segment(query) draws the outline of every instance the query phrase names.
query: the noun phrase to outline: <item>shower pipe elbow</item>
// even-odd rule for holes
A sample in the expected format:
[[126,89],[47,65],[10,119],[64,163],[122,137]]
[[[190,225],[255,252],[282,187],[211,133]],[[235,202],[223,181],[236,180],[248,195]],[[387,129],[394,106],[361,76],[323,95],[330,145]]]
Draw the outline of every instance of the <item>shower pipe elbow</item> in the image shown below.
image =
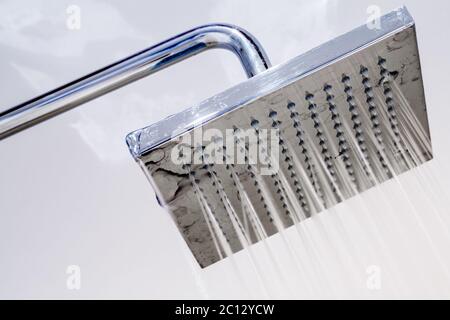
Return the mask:
[[252,77],[270,68],[270,63],[264,50],[258,41],[250,33],[239,27],[227,24],[210,24],[195,28],[168,39],[87,75],[0,113],[0,140],[12,135],[103,95],[156,72],[206,50],[214,48],[222,48],[231,51],[237,55],[248,77]]

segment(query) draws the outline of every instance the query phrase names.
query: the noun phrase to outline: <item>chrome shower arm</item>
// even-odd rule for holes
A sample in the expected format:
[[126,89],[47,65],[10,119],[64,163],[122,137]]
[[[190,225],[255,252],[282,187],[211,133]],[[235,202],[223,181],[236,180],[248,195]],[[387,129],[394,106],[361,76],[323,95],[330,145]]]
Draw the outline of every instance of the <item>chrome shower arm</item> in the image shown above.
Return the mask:
[[211,48],[222,48],[234,52],[240,60],[249,78],[270,68],[270,63],[263,49],[257,40],[246,31],[236,26],[223,24],[212,24],[195,28],[153,46],[83,77],[0,113],[0,140],[98,97],[165,68],[171,65]]

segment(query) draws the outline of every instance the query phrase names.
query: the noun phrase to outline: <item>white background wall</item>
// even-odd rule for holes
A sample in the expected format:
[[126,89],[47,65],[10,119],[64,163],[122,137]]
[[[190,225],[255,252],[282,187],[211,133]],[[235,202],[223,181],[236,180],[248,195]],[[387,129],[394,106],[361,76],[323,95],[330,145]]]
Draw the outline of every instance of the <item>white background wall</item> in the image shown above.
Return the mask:
[[[239,25],[254,34],[264,46],[273,64],[278,64],[366,22],[368,5],[378,5],[385,13],[405,3],[417,22],[419,44],[435,155],[436,159],[418,172],[403,176],[399,183],[390,183],[362,198],[370,217],[363,218],[361,202],[351,201],[318,219],[309,221],[304,227],[310,243],[302,242],[291,233],[288,242],[295,248],[308,248],[312,242],[318,246],[318,256],[299,249],[296,255],[307,272],[295,266],[277,237],[268,242],[275,264],[264,247],[256,247],[254,267],[245,252],[205,270],[198,268],[169,216],[157,203],[149,183],[129,154],[123,139],[128,132],[160,120],[244,80],[244,73],[233,54],[219,50],[208,52],[92,102],[8,139],[0,142],[0,298],[155,298],[356,297],[360,298],[401,297],[450,297],[448,230],[450,220],[446,194],[449,184],[448,145],[450,49],[447,39],[450,1],[313,0],[295,1],[33,1],[1,0],[0,8],[0,110],[8,108],[178,33],[203,23],[224,22]],[[81,269],[81,290],[67,290],[66,267],[77,264]],[[81,10],[81,30],[70,30],[66,25],[68,5],[77,5]],[[381,290],[372,290],[366,284],[372,265],[379,267],[381,274]],[[417,182],[419,174],[428,184]]]

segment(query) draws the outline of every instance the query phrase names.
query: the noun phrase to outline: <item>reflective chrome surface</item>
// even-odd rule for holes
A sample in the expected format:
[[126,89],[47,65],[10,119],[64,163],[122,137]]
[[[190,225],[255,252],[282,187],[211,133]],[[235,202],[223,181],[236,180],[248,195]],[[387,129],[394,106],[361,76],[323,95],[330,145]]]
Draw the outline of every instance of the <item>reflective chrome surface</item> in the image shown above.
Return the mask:
[[249,78],[270,68],[270,63],[263,49],[256,39],[246,31],[238,27],[224,24],[211,24],[196,28],[169,39],[65,85],[17,106],[0,113],[0,139],[2,139],[84,103],[165,68],[208,49],[219,48],[230,50],[238,56]]
[[380,23],[382,28],[369,29],[365,25],[360,27],[282,64],[272,68],[266,73],[260,75],[206,100],[199,104],[186,109],[181,112],[142,129],[130,133],[127,138],[130,150],[135,158],[165,142],[191,129],[238,108],[244,104],[282,88],[286,85],[306,76],[315,69],[321,68],[347,55],[356,50],[362,49],[375,41],[379,41],[393,33],[411,26],[415,23],[405,7],[382,16]]

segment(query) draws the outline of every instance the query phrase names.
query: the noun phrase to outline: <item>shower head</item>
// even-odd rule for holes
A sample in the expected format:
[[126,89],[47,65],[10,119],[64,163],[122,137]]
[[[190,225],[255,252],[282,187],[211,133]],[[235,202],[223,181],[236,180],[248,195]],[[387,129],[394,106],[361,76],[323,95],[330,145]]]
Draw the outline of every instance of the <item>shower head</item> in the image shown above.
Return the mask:
[[379,29],[362,26],[323,45],[258,75],[193,107],[150,126],[130,133],[126,139],[131,153],[145,172],[156,191],[159,202],[168,208],[190,249],[201,266],[206,267],[246,247],[278,232],[375,185],[394,177],[431,159],[432,154],[420,64],[413,20],[404,7],[381,17]]
[[192,56],[211,48],[226,48],[237,55],[250,79],[193,107],[150,126],[130,133],[126,139],[131,153],[147,175],[157,194],[158,201],[168,209],[199,264],[206,267],[250,245],[277,233],[338,203],[430,160],[432,152],[414,23],[405,7],[380,17],[379,23],[360,27],[321,46],[272,69],[265,53],[257,40],[244,30],[235,26],[220,24],[205,25],[185,32],[28,101],[0,113],[0,140]]

